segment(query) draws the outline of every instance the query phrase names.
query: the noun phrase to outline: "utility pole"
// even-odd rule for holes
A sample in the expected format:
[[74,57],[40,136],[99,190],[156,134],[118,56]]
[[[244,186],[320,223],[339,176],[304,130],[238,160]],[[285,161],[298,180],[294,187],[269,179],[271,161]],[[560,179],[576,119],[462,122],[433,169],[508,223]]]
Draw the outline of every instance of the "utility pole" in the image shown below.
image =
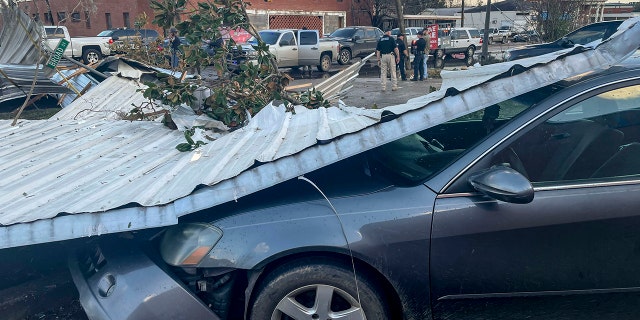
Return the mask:
[[488,57],[488,40],[489,36],[488,32],[489,28],[490,16],[491,9],[490,8],[491,4],[491,0],[487,0],[486,12],[483,39],[481,58],[481,64],[483,65],[485,64]]
[[464,12],[465,4],[464,0],[462,0],[461,3],[461,27],[464,27]]

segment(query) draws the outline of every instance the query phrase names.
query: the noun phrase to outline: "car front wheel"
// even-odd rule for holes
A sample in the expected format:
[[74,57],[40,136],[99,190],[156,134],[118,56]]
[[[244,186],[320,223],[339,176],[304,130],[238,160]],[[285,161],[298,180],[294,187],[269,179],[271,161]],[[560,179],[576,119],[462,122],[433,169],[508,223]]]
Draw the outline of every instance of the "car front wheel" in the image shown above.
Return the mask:
[[[363,274],[359,274],[355,277],[350,266],[337,261],[327,260],[304,259],[280,266],[268,274],[259,285],[249,313],[249,319],[253,320],[318,319],[326,320],[337,319],[391,319],[385,300],[380,294],[381,290]],[[357,277],[357,286],[354,284]]]
[[341,65],[344,65],[348,63],[351,59],[352,58],[351,53],[348,49],[341,49],[339,53],[338,63]]

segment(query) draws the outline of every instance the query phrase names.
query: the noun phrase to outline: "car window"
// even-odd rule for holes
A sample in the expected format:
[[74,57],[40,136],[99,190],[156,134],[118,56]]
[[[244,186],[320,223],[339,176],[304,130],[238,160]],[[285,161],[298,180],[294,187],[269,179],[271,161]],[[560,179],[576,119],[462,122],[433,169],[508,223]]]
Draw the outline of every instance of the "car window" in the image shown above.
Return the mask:
[[343,29],[338,29],[334,31],[334,32],[330,34],[330,37],[347,38],[352,38],[354,35],[356,31],[356,29],[350,28],[347,28]]
[[373,39],[377,38],[376,37],[376,33],[375,29],[366,29],[366,38]]
[[586,44],[597,40],[601,40],[603,38],[607,28],[603,25],[594,25],[592,26],[588,26],[574,32],[568,35],[567,34],[567,38],[575,44]]
[[375,29],[376,37],[376,39],[378,39],[384,35],[384,33],[379,29]]
[[45,28],[47,38],[63,38],[65,37],[64,32],[65,31],[61,28]]
[[512,164],[535,185],[550,185],[572,183],[579,180],[588,181],[607,179],[618,179],[633,175],[640,175],[640,86],[636,85],[612,90],[589,98],[575,104],[535,127],[511,144],[508,149],[516,155],[519,163]]
[[466,30],[457,30],[457,34],[456,38],[459,39],[469,39],[469,35],[468,35]]
[[112,36],[112,35],[114,31],[112,30],[105,30],[101,32],[96,36],[103,37],[108,37]]
[[472,29],[474,30],[469,30],[469,32],[472,38],[480,38],[480,31],[476,29]]
[[373,150],[370,154],[379,171],[394,181],[394,183],[408,185],[423,182],[445,168],[470,148],[478,143],[497,128],[503,125],[534,104],[545,98],[555,90],[551,85],[502,102],[464,116],[449,121],[420,132],[384,145]]
[[296,42],[294,36],[292,32],[288,32],[284,33],[280,41],[280,44],[287,46],[292,46],[296,45]]
[[315,32],[311,31],[300,31],[300,37],[299,41],[301,45],[313,45],[317,43],[317,37]]
[[357,30],[354,35],[354,37],[357,36],[361,38],[361,39],[364,38],[365,34],[363,30]]
[[259,34],[262,39],[265,43],[265,44],[272,45],[276,44],[280,35],[280,32],[270,31],[260,31]]

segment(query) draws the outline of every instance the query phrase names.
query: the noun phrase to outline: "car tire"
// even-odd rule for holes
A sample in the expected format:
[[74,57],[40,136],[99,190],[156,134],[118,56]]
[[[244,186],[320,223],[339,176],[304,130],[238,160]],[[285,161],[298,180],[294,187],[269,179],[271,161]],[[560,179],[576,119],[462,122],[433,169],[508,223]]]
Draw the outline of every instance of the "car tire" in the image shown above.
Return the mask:
[[98,50],[94,49],[87,49],[83,51],[83,53],[82,58],[84,63],[88,65],[88,64],[92,64],[98,62],[102,57],[101,53]]
[[[382,291],[364,274],[357,274],[358,287],[354,285],[355,278],[352,269],[349,265],[336,260],[328,259],[303,259],[281,265],[273,270],[259,283],[250,307],[248,320],[287,319],[302,319],[302,313],[306,312],[303,319],[330,319],[333,312],[345,311],[354,315],[348,319],[391,319],[388,307],[385,303],[386,299],[381,295]],[[326,306],[326,310],[314,310],[314,306]]]
[[351,51],[349,49],[343,48],[345,49],[341,49],[339,53],[338,62],[340,65],[344,65],[349,63],[352,57]]
[[434,68],[439,69],[443,69],[445,65],[445,61],[444,58],[438,58],[434,59]]
[[444,51],[445,50],[436,50],[435,55],[436,58],[439,59],[444,59],[445,54]]
[[474,62],[474,60],[473,55],[469,56],[466,56],[465,58],[465,62],[466,66],[472,66]]
[[488,40],[488,44],[491,45],[492,45],[494,41],[493,42],[493,38],[489,37]]
[[503,37],[501,41],[503,44],[507,43],[507,37]]
[[330,68],[332,63],[331,56],[330,58],[329,54],[324,53],[326,54],[322,54],[320,58],[320,63],[317,67],[317,70],[321,72],[325,72],[329,71]]

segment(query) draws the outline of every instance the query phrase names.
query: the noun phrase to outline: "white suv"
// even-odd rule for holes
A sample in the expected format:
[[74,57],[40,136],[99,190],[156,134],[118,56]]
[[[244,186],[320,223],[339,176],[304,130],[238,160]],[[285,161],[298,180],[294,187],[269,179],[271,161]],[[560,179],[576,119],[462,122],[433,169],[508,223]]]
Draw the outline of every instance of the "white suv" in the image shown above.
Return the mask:
[[480,35],[480,31],[476,28],[452,28],[450,29],[441,29],[438,33],[438,49],[435,50],[434,54],[436,58],[442,58],[448,55],[459,53],[464,53],[466,59],[472,58],[476,50],[482,46],[482,39]]
[[[406,27],[405,30],[405,38],[407,43],[411,45],[412,41],[417,39],[417,33],[422,32],[423,28],[419,27]],[[399,27],[391,30],[391,35],[395,37],[400,33]]]

